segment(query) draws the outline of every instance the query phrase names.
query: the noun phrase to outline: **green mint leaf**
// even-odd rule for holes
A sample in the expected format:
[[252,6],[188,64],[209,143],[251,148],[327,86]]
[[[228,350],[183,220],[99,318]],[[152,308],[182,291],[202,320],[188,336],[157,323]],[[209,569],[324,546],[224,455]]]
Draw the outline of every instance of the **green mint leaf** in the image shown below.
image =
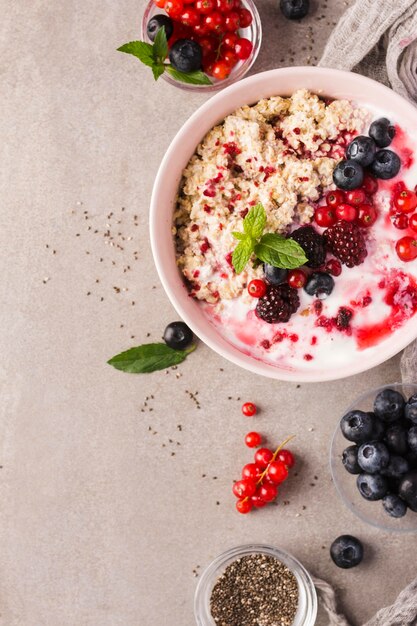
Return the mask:
[[163,25],[158,31],[155,38],[153,46],[153,57],[156,64],[161,64],[165,61],[168,54],[168,45],[165,28]]
[[244,237],[246,238],[239,242],[234,251],[232,255],[232,263],[237,274],[241,273],[247,264],[254,250],[255,245],[255,241],[249,237]]
[[155,63],[153,53],[153,46],[145,42],[139,41],[133,41],[123,45],[117,49],[118,51],[134,55],[147,66],[152,67]]
[[232,236],[236,239],[241,241],[246,239],[247,235],[244,233],[236,231],[234,231],[233,233],[232,231]]
[[153,75],[155,80],[158,80],[160,76],[164,73],[165,69],[164,65],[157,64],[159,65],[154,65],[152,68]]
[[302,248],[298,243],[291,239],[287,239],[275,233],[266,233],[255,246],[255,254],[260,260],[276,267],[287,269],[295,269],[305,264],[308,260]]
[[181,72],[172,67],[173,66],[168,65],[165,69],[173,78],[179,81],[190,84],[201,85],[211,85],[212,83],[206,74],[201,71],[187,72]]
[[244,232],[248,235],[255,239],[259,239],[263,233],[266,223],[266,213],[263,206],[260,202],[259,204],[250,209],[250,210],[244,219],[243,224]]
[[107,363],[119,370],[130,373],[149,373],[171,367],[180,363],[186,359],[187,355],[195,349],[195,345],[193,345],[187,350],[180,351],[172,349],[164,343],[151,343],[132,348],[113,357]]

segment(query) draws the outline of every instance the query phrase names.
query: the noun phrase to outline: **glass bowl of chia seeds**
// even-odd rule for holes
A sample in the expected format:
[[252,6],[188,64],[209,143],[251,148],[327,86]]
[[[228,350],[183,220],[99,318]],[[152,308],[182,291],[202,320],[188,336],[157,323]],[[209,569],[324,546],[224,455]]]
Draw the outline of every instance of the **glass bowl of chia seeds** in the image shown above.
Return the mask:
[[303,566],[292,556],[281,549],[269,545],[257,544],[251,544],[232,548],[220,555],[204,570],[195,593],[194,612],[198,626],[215,626],[219,624],[223,626],[251,626],[262,623],[263,626],[273,626],[278,623],[284,626],[314,626],[317,614],[317,596],[312,579]]

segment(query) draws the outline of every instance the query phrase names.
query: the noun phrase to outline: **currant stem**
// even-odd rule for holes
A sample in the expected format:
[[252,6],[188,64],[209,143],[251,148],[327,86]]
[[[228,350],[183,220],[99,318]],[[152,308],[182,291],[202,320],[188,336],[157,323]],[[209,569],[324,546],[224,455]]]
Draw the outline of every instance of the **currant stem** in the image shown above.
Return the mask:
[[[257,482],[256,485],[258,487],[263,483],[263,479],[264,479],[268,471],[270,463],[271,463],[276,460],[277,457],[279,453],[284,447],[290,441],[295,438],[295,434],[286,439],[278,446],[273,455],[272,459],[263,472]],[[249,499],[249,497],[245,497],[245,501]]]

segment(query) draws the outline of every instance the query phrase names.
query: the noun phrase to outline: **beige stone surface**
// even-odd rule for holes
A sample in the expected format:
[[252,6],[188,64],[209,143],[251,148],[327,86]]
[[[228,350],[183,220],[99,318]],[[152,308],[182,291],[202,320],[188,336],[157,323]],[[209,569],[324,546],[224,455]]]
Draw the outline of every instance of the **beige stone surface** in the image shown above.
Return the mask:
[[[192,605],[197,573],[219,552],[242,542],[271,542],[294,552],[311,572],[336,584],[341,604],[357,626],[387,602],[416,574],[409,556],[416,548],[415,537],[389,535],[361,524],[338,500],[329,475],[328,456],[330,439],[341,410],[359,393],[370,387],[399,379],[398,358],[362,375],[341,382],[298,386],[258,378],[226,362],[203,345],[177,370],[145,376],[122,375],[105,364],[108,358],[124,348],[160,337],[164,325],[176,317],[159,283],[150,252],[147,226],[150,191],[158,165],[173,135],[205,97],[185,94],[161,81],[155,85],[149,71],[134,59],[115,52],[118,45],[137,36],[144,0],[48,2],[44,0],[2,1],[0,34],[0,119],[1,277],[1,388],[0,623],[4,626],[191,626],[194,622]],[[246,518],[234,512],[230,485],[249,456],[241,440],[253,424],[274,443],[292,433],[297,435],[293,448],[300,459],[298,473],[284,489],[289,506],[270,507]],[[287,64],[315,63],[335,20],[348,4],[340,0],[316,3],[313,15],[300,25],[283,22],[275,0],[259,0],[266,38],[254,72]],[[349,530],[366,542],[367,561],[353,572],[341,571],[331,564],[327,549],[335,536]],[[240,415],[241,401],[251,399],[263,409],[254,423]]]

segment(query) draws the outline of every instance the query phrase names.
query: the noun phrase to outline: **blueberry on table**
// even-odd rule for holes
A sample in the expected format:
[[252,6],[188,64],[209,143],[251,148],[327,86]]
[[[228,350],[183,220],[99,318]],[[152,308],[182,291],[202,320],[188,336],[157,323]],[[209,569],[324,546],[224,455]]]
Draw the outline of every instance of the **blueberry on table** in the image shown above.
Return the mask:
[[345,569],[349,569],[360,564],[363,559],[364,551],[362,543],[356,538],[350,535],[342,535],[333,542],[330,548],[330,554],[333,561],[338,567]]
[[164,333],[163,338],[166,344],[170,347],[176,350],[184,350],[189,347],[192,342],[193,338],[193,334],[190,328],[182,321],[178,321],[169,324],[165,329]]
[[305,17],[309,12],[310,6],[310,0],[280,0],[280,9],[284,16],[288,19],[301,19]]
[[269,284],[274,285],[278,285],[285,282],[288,274],[288,270],[276,267],[267,263],[264,263],[263,267],[265,279],[267,280]]
[[361,444],[371,440],[374,427],[374,420],[372,414],[357,410],[352,410],[345,415],[341,420],[340,427],[345,438],[352,442]]
[[402,479],[399,486],[398,495],[404,500],[405,500],[409,507],[412,511],[417,512],[417,471],[413,470],[405,475]]
[[412,426],[409,430],[407,436],[407,440],[408,446],[411,452],[417,454],[417,426]]
[[333,175],[333,181],[337,187],[343,190],[352,190],[361,186],[364,178],[364,172],[362,166],[356,161],[350,159],[348,160],[344,160],[339,163],[334,170]]
[[397,518],[401,518],[406,514],[407,510],[407,505],[398,495],[394,494],[389,494],[383,498],[382,503],[385,510],[391,517]]
[[383,148],[388,147],[391,143],[396,133],[395,128],[387,118],[380,118],[372,123],[369,130],[369,135],[375,142],[378,147]]
[[171,19],[167,15],[159,14],[152,17],[149,21],[147,25],[147,34],[150,40],[154,41],[157,34],[159,30],[163,27],[165,27],[166,38],[169,40],[173,33],[173,23]]
[[374,411],[377,417],[386,423],[393,422],[402,418],[404,413],[405,400],[400,392],[390,389],[385,389],[376,396],[374,403]]
[[399,479],[403,477],[410,469],[410,466],[406,458],[396,455],[392,455],[387,466],[381,471],[382,475],[388,478]]
[[386,430],[384,438],[389,450],[397,454],[402,455],[407,452],[407,434],[408,430],[404,421],[398,421],[390,425]]
[[374,159],[377,148],[373,139],[365,136],[357,136],[348,146],[346,153],[347,158],[356,162],[365,167],[370,165]]
[[399,172],[401,168],[401,161],[398,155],[392,151],[387,149],[385,149],[377,152],[374,160],[370,166],[371,173],[377,178],[387,180],[395,177]]
[[405,405],[404,413],[406,418],[417,424],[417,393],[409,398]]
[[381,471],[389,464],[390,457],[388,449],[383,442],[371,442],[369,443],[365,443],[360,446],[358,453],[358,462],[363,471],[370,474],[375,474]]
[[358,452],[359,448],[355,444],[345,449],[342,454],[342,463],[346,470],[351,474],[360,474],[362,470],[358,463]]
[[192,72],[201,69],[202,59],[202,48],[198,43],[189,39],[179,39],[172,46],[169,53],[169,59],[173,67],[177,70],[183,72]]
[[387,495],[388,489],[388,482],[386,478],[378,474],[373,474],[361,473],[357,479],[357,487],[362,497],[367,500],[372,501],[380,500]]
[[312,296],[316,296],[320,300],[326,299],[332,292],[334,287],[335,281],[331,275],[323,272],[314,272],[308,279],[304,289],[308,295]]

